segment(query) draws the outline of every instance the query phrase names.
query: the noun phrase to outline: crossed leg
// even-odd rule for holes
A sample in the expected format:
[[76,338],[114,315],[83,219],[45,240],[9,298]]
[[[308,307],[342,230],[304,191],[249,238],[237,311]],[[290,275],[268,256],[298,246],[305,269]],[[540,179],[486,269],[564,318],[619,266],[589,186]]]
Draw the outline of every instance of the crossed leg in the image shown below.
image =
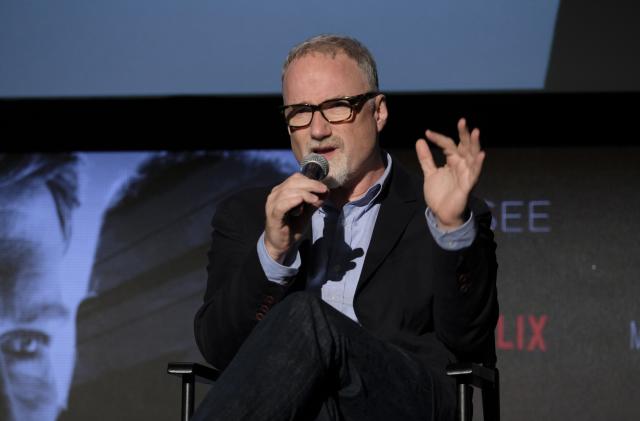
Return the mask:
[[255,328],[198,408],[192,420],[257,421],[299,420],[346,421],[369,420],[432,420],[435,406],[436,388],[443,387],[430,372],[408,354],[396,346],[377,339],[360,326],[310,293],[298,292],[289,296],[273,308]]

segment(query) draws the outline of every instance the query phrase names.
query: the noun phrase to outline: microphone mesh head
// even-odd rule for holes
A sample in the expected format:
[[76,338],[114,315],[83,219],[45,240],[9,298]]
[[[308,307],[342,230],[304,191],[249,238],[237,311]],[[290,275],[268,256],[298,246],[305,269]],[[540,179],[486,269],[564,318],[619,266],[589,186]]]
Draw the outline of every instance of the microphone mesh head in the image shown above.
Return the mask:
[[307,172],[309,166],[315,166],[319,167],[321,171],[321,176],[316,180],[321,180],[325,178],[329,171],[329,164],[327,159],[323,156],[319,154],[315,153],[310,153],[301,161],[300,166],[300,170],[303,174]]

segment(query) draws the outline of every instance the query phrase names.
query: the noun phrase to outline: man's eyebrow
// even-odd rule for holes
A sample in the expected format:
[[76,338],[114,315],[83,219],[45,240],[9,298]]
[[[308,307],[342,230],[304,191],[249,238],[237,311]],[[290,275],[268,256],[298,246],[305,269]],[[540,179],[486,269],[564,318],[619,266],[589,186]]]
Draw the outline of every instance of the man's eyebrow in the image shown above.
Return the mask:
[[24,323],[30,323],[42,319],[67,319],[71,316],[69,310],[61,304],[57,303],[42,303],[21,311],[17,315],[17,321]]

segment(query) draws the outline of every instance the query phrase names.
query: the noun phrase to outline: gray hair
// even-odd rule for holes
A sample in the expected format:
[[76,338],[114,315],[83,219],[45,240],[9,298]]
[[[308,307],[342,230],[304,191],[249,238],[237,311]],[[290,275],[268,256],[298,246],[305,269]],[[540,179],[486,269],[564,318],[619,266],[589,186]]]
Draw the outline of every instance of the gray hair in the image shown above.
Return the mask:
[[40,186],[47,188],[53,198],[58,219],[65,243],[68,244],[71,236],[71,218],[73,210],[79,206],[78,191],[78,178],[77,169],[78,159],[75,154],[68,153],[66,154],[0,154],[0,188],[15,188],[19,192],[27,194]]
[[330,34],[324,34],[310,38],[295,46],[291,49],[283,65],[281,78],[284,82],[284,76],[290,64],[295,60],[311,53],[320,53],[330,55],[335,58],[338,53],[343,53],[354,60],[365,75],[372,90],[378,90],[378,79],[376,63],[370,51],[360,42],[353,38],[345,36]]

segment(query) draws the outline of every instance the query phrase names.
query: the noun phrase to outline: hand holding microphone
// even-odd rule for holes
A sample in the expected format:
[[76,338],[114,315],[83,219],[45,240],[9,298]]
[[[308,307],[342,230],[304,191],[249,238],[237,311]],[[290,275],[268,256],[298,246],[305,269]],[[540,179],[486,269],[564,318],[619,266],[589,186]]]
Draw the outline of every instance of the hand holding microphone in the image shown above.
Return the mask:
[[[329,164],[326,158],[320,154],[312,153],[306,156],[300,163],[300,173],[306,177],[313,180],[321,181],[327,176],[329,169]],[[286,217],[298,217],[304,212],[304,202],[298,206],[292,209],[286,213]]]
[[310,207],[317,208],[323,205],[325,195],[329,190],[320,180],[324,179],[329,171],[329,164],[324,156],[313,153],[306,156],[301,162],[300,171],[287,178],[284,182],[272,189],[266,204],[265,245],[268,252],[273,259],[282,263],[293,245],[299,241],[308,223],[312,212],[306,212]]

